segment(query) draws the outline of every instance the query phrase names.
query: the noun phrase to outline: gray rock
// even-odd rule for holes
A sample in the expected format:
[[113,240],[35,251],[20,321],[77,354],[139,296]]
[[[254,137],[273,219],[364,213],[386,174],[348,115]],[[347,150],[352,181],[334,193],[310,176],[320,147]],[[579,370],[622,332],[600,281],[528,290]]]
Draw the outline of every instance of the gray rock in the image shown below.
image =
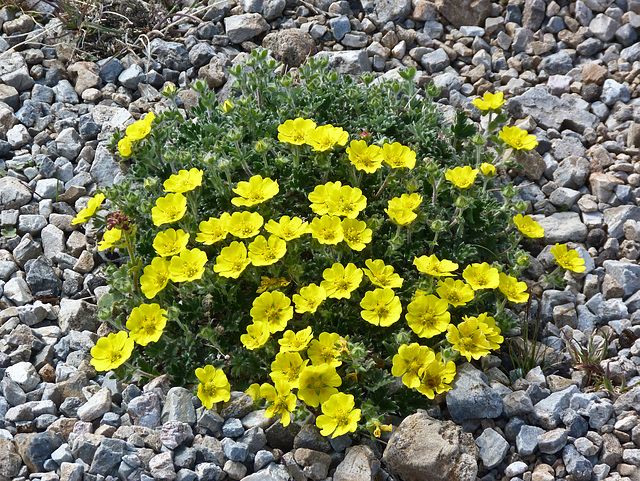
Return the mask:
[[262,15],[265,20],[270,21],[274,20],[282,16],[283,13],[286,6],[286,0],[264,0],[263,4]]
[[26,281],[33,296],[41,298],[56,297],[60,295],[62,284],[61,280],[59,279],[50,263],[42,259],[30,260],[25,263],[25,269],[27,273],[26,277]]
[[7,480],[16,479],[22,466],[22,459],[18,453],[12,440],[6,439],[0,436],[0,477]]
[[90,474],[102,474],[111,472],[117,468],[126,452],[126,445],[125,441],[117,439],[103,438],[93,457],[89,471]]
[[627,60],[629,62],[634,62],[640,58],[640,43],[637,43],[629,47],[625,48],[620,51],[620,57]]
[[553,179],[559,186],[577,189],[585,185],[590,173],[590,162],[585,158],[572,155],[561,161],[553,175]]
[[35,192],[40,198],[47,199],[57,199],[58,195],[62,195],[65,190],[64,183],[56,179],[40,179],[36,185]]
[[201,458],[207,462],[211,462],[221,467],[224,465],[225,459],[225,455],[220,441],[213,437],[209,436],[202,437],[199,437],[194,440],[193,447]]
[[171,421],[178,421],[189,424],[194,424],[196,421],[196,415],[192,400],[193,394],[186,389],[181,387],[175,387],[170,389],[167,395],[162,412],[162,422],[165,423]]
[[143,69],[138,65],[134,63],[130,66],[121,72],[118,76],[118,82],[127,88],[133,90],[137,90],[139,84],[145,80],[145,75]]
[[453,389],[447,392],[446,397],[447,406],[454,422],[459,423],[465,420],[474,419],[494,418],[499,417],[502,413],[503,407],[503,403],[502,399],[498,393],[489,387],[486,376],[470,364],[468,363],[462,365],[458,370]]
[[529,395],[524,391],[514,391],[503,397],[503,410],[506,417],[511,418],[515,416],[523,416],[533,412],[533,404]]
[[105,84],[110,83],[115,83],[120,75],[124,69],[124,67],[118,58],[113,57],[103,61],[99,61],[98,64],[100,67],[99,75]]
[[34,235],[38,234],[47,224],[47,220],[44,216],[35,214],[24,214],[19,217],[18,228],[18,233],[26,233]]
[[348,16],[342,15],[337,17],[331,18],[327,23],[331,31],[333,36],[337,41],[341,41],[345,35],[351,31],[351,26]]
[[151,53],[163,67],[179,71],[187,70],[190,66],[190,60],[189,53],[183,44],[176,42],[169,42],[156,38],[150,42]]
[[589,23],[589,29],[593,34],[595,36],[604,42],[607,42],[613,39],[615,32],[622,26],[619,22],[604,14],[599,14]]
[[523,425],[520,429],[516,437],[516,445],[518,452],[521,456],[527,456],[533,454],[538,446],[538,437],[545,432],[544,429],[535,426]]
[[523,118],[530,114],[539,126],[545,129],[552,128],[560,131],[568,129],[582,133],[588,128],[595,129],[599,122],[598,118],[587,110],[578,100],[570,95],[563,95],[561,99],[550,94],[544,86],[538,86],[528,90],[524,93],[511,99],[507,104],[508,111],[517,118]]
[[222,427],[222,432],[226,437],[237,438],[244,434],[244,429],[242,423],[239,419],[235,418],[228,418]]
[[361,73],[372,69],[370,60],[367,54],[366,50],[353,50],[351,51],[327,52],[323,51],[316,54],[314,57],[319,58],[323,57],[328,59],[328,63],[327,68],[336,70],[338,73],[345,74],[359,75]]
[[89,422],[101,417],[111,409],[112,399],[111,391],[107,388],[102,388],[97,392],[84,404],[76,411],[81,421]]
[[438,12],[446,18],[451,24],[457,28],[470,25],[484,25],[485,19],[491,15],[492,9],[490,0],[436,0],[436,5]]
[[266,32],[270,29],[269,25],[261,15],[257,13],[248,13],[240,15],[235,15],[224,18],[225,31],[230,41],[235,44],[238,44],[251,39],[261,34]]
[[422,412],[406,417],[393,433],[384,452],[383,461],[390,473],[407,481],[438,481],[445,479],[460,481],[475,481],[478,470],[477,461],[477,449],[471,435],[463,432],[461,428],[449,421],[437,421]]
[[619,83],[612,79],[606,79],[603,85],[601,97],[602,102],[609,107],[613,106],[617,101],[626,102],[630,101],[630,92],[627,86],[623,83]]
[[229,460],[240,462],[244,462],[247,456],[248,452],[248,446],[244,443],[238,442],[233,440],[229,438],[224,438],[221,442],[222,447],[225,455]]
[[538,425],[548,430],[553,429],[557,426],[560,421],[560,417],[563,410],[568,407],[572,395],[580,391],[574,384],[564,390],[553,393],[544,399],[534,405],[534,410],[533,417]]
[[6,139],[13,149],[17,150],[23,147],[31,142],[31,136],[25,126],[21,124],[17,124],[10,129],[6,132]]
[[344,459],[337,467],[333,476],[334,481],[373,481],[380,468],[380,462],[371,449],[371,448],[365,445],[357,445],[350,449],[347,453]]
[[17,434],[14,439],[18,451],[24,462],[31,472],[42,472],[44,463],[59,446],[64,442],[61,434],[53,431],[46,431],[41,433],[21,434]]
[[[200,430],[207,434],[212,435],[220,431],[225,420],[218,413],[214,411],[204,409],[200,414],[198,418],[197,425]],[[263,419],[264,417],[263,413],[262,415]]]
[[24,205],[29,203],[31,199],[31,189],[24,183],[14,177],[7,176],[5,177],[0,177],[0,204],[3,210],[8,209],[18,209]]
[[563,428],[556,428],[556,429],[549,431],[538,436],[538,448],[542,453],[553,454],[561,450],[567,443],[567,430]]
[[228,460],[223,467],[223,471],[228,475],[230,479],[235,480],[240,480],[245,477],[247,471],[247,467],[241,463],[229,460]]
[[[330,452],[331,446],[325,437],[320,434],[320,430],[314,425],[305,423],[295,437],[293,447],[296,449],[301,448],[305,448],[323,452]],[[270,446],[272,445],[270,436],[268,437]]]
[[135,424],[149,428],[154,428],[160,425],[161,417],[161,403],[157,394],[153,392],[148,392],[132,399],[128,404],[128,412]]
[[60,303],[60,310],[58,316],[59,325],[63,333],[67,333],[71,330],[81,331],[86,330],[95,331],[98,326],[98,321],[96,318],[97,307],[82,300],[62,299]]
[[545,229],[544,240],[546,244],[551,244],[569,242],[585,242],[587,235],[587,228],[582,222],[579,214],[572,212],[563,212],[550,215],[540,220],[539,224]]
[[544,70],[550,75],[565,74],[573,68],[573,60],[564,50],[559,52],[545,57],[540,64],[540,68]]
[[186,442],[188,442],[193,439],[193,432],[189,424],[177,421],[170,421],[162,424],[161,435],[162,444],[170,450],[174,450],[179,446]]
[[56,140],[56,147],[59,154],[70,160],[75,160],[83,147],[83,143],[75,129],[70,127],[63,130],[58,136]]
[[79,103],[79,99],[77,94],[75,90],[68,80],[60,80],[53,88],[54,93],[56,102],[75,104]]
[[483,432],[475,441],[479,449],[479,455],[484,465],[487,469],[491,469],[499,465],[506,456],[509,450],[510,445],[504,438],[494,430],[490,428],[486,428]]
[[640,221],[640,207],[632,205],[625,205],[617,207],[609,208],[603,211],[604,217],[604,221],[607,226],[607,231],[610,237],[614,237],[619,239],[624,236],[624,224],[629,220]]
[[267,442],[266,436],[262,428],[258,427],[254,427],[246,431],[238,441],[243,443],[247,445],[249,453],[253,453],[254,454],[266,446]]
[[620,285],[624,292],[623,297],[627,298],[640,289],[640,268],[637,264],[624,261],[617,261],[609,260],[602,263],[606,273],[614,278]]
[[32,301],[33,297],[25,280],[16,276],[5,283],[3,290],[4,292],[4,296],[16,305],[19,306],[26,304]]
[[446,52],[441,48],[424,55],[420,58],[420,63],[427,72],[431,74],[439,72],[445,69],[450,64],[450,60]]
[[109,187],[120,182],[123,178],[119,163],[117,162],[104,143],[100,143],[96,150],[95,157],[91,165],[90,172],[94,179],[98,187]]
[[612,404],[606,402],[598,401],[592,401],[587,408],[587,415],[589,418],[589,424],[591,428],[598,430],[604,426],[607,422],[613,415],[613,408]]
[[42,229],[41,234],[42,245],[44,250],[44,254],[48,259],[52,259],[57,254],[64,252],[65,248],[65,237],[64,232],[54,225],[50,224]]
[[563,451],[562,458],[568,474],[577,481],[587,481],[591,479],[592,463],[578,452],[574,445],[566,445]]
[[204,42],[200,42],[190,49],[188,53],[188,57],[190,62],[193,66],[198,68],[208,63],[215,54],[215,50],[208,44]]
[[219,467],[213,463],[207,462],[198,464],[195,469],[198,480],[215,481],[221,481],[225,476],[225,472]]

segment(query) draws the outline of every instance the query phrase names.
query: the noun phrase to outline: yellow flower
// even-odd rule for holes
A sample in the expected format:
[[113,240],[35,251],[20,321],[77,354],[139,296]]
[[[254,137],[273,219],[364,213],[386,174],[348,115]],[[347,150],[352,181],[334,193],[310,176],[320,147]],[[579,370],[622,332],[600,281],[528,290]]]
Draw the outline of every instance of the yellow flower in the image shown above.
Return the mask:
[[363,195],[361,189],[348,186],[343,186],[339,188],[335,188],[330,191],[327,203],[328,209],[328,214],[336,216],[344,216],[352,219],[356,218],[361,211],[366,207],[367,201],[366,197]]
[[387,432],[391,432],[393,429],[393,425],[387,424],[383,424],[381,425],[377,420],[373,422],[375,427],[373,433],[376,438],[380,437],[382,433],[382,431]]
[[260,395],[266,400],[271,403],[265,411],[264,416],[270,418],[279,414],[281,417],[281,424],[285,427],[290,424],[290,415],[296,408],[296,403],[297,399],[295,394],[291,393],[292,386],[284,380],[279,380],[275,382],[275,387],[266,383],[260,387]]
[[489,163],[485,162],[481,164],[480,169],[480,170],[484,176],[488,177],[492,177],[496,175],[496,170],[495,166]]
[[335,368],[339,367],[343,363],[339,358],[341,351],[339,347],[344,339],[337,333],[332,333],[322,332],[317,340],[313,339],[307,351],[307,355],[311,361],[313,365],[317,365],[326,364]]
[[282,124],[278,126],[278,139],[279,141],[295,145],[301,145],[305,143],[305,139],[308,133],[316,128],[316,123],[309,119],[298,118],[286,121]]
[[188,243],[190,235],[181,229],[176,230],[171,228],[163,232],[159,232],[155,237],[153,243],[153,247],[157,254],[163,257],[167,257],[177,255],[185,249]]
[[298,217],[282,216],[277,222],[274,220],[269,220],[265,226],[266,231],[286,241],[290,241],[300,237],[309,232],[309,224]]
[[129,359],[134,349],[134,343],[133,339],[129,338],[126,331],[120,331],[117,333],[111,333],[106,337],[102,337],[97,341],[96,345],[91,348],[90,353],[93,358],[89,361],[97,371],[108,371],[117,368]]
[[462,317],[464,321],[473,320],[477,320],[479,329],[480,329],[490,345],[490,349],[493,350],[499,349],[504,339],[501,335],[501,330],[497,326],[494,318],[490,316],[486,312],[480,314],[476,317],[466,316]]
[[384,163],[394,169],[399,168],[405,168],[412,169],[415,167],[416,159],[416,154],[413,150],[406,146],[404,146],[397,142],[391,144],[385,143],[382,148],[383,152],[382,153]]
[[540,226],[538,222],[534,221],[531,216],[519,214],[513,217],[513,221],[520,232],[525,236],[531,238],[540,238],[544,237],[544,228]]
[[274,382],[281,381],[285,381],[290,384],[291,388],[298,389],[299,376],[303,369],[308,365],[309,359],[303,360],[298,352],[281,352],[276,355],[274,362],[272,362],[270,376]]
[[469,166],[462,167],[456,167],[453,169],[448,169],[445,174],[445,178],[457,187],[461,189],[465,189],[471,186],[474,182],[477,175],[480,171],[477,169],[473,169]]
[[97,210],[101,205],[105,199],[104,194],[98,192],[93,198],[88,201],[87,206],[78,213],[74,218],[71,223],[73,225],[82,224],[88,221],[92,217],[94,216]]
[[154,225],[158,226],[169,223],[175,222],[182,219],[187,209],[187,200],[185,196],[180,193],[171,193],[159,198],[156,201],[156,206],[152,208],[152,218]]
[[119,140],[117,145],[119,154],[124,158],[129,157],[132,155],[132,144],[131,140],[127,137],[126,136]]
[[313,219],[309,228],[313,238],[317,240],[321,244],[336,245],[344,239],[344,234],[340,218],[336,216],[324,215],[322,217]]
[[328,268],[323,271],[323,279],[325,280],[320,283],[326,292],[328,298],[350,298],[352,293],[361,283],[363,276],[362,270],[356,267],[353,263],[349,263],[346,267],[339,263],[334,263],[331,268]]
[[180,193],[180,194],[188,192],[194,189],[202,184],[203,172],[201,169],[193,168],[188,171],[186,170],[181,170],[176,174],[172,175],[163,183],[164,191],[167,192]]
[[486,92],[481,100],[480,98],[474,99],[472,103],[479,109],[485,112],[491,110],[496,110],[500,108],[504,103],[503,92],[499,92],[495,94],[488,92]]
[[342,185],[340,181],[335,182],[328,182],[325,184],[316,186],[313,191],[308,196],[308,198],[311,203],[310,207],[315,214],[320,215],[327,214],[329,210],[328,205],[329,198],[334,189],[339,191]]
[[299,294],[294,294],[292,298],[295,305],[295,311],[298,313],[303,313],[307,312],[311,313],[315,313],[320,304],[328,297],[324,288],[313,283],[301,288]]
[[440,353],[437,353],[434,361],[425,365],[419,373],[420,383],[416,390],[424,395],[429,399],[434,399],[435,395],[448,391],[452,388],[451,383],[455,377],[456,371],[456,367],[454,362],[450,361],[445,364],[442,360]]
[[527,291],[528,287],[526,283],[520,282],[514,277],[509,276],[504,273],[500,273],[500,280],[499,289],[508,300],[515,303],[522,303],[527,302],[529,295]]
[[206,409],[211,409],[215,403],[229,401],[230,397],[230,384],[224,372],[220,369],[216,369],[211,365],[207,365],[203,368],[196,368],[195,373],[199,381],[197,392],[198,397]]
[[366,222],[347,218],[342,220],[341,225],[342,225],[344,241],[352,249],[356,251],[360,251],[364,249],[368,243],[370,243],[372,239],[372,230],[367,228]]
[[458,268],[458,264],[448,260],[444,259],[441,262],[435,255],[427,256],[423,255],[423,256],[414,258],[413,264],[415,265],[418,271],[433,277],[438,277],[453,276],[453,272]]
[[205,265],[208,259],[206,253],[197,248],[192,249],[185,249],[177,256],[172,257],[169,264],[170,279],[175,282],[189,282],[201,279],[205,270]]
[[266,322],[270,332],[274,333],[285,329],[288,321],[293,318],[293,308],[291,305],[291,300],[282,293],[278,291],[266,292],[262,294],[253,301],[252,308],[249,313],[254,321]]
[[305,367],[300,375],[298,393],[298,397],[309,406],[317,407],[322,403],[338,392],[336,388],[342,384],[342,380],[337,373],[335,368],[327,364],[319,364]]
[[331,149],[336,145],[344,146],[347,142],[350,135],[340,127],[335,127],[331,124],[327,124],[306,132],[305,143],[313,147],[313,151],[326,151]]
[[364,320],[374,325],[382,327],[388,327],[399,320],[402,312],[402,306],[399,297],[395,295],[393,290],[388,287],[383,289],[377,289],[366,293],[360,304],[362,308],[361,315]]
[[260,391],[261,387],[259,383],[252,383],[245,391],[245,393],[249,394],[253,400],[254,402],[261,398]]
[[162,334],[167,322],[166,309],[161,309],[159,304],[154,303],[152,304],[141,304],[140,306],[133,308],[131,313],[126,323],[126,328],[130,330],[129,337],[139,344],[145,346],[151,342],[157,342]]
[[355,140],[350,142],[349,148],[347,146],[346,152],[352,165],[358,170],[368,173],[373,173],[379,169],[383,160],[382,153],[382,149],[376,145],[367,146],[366,141],[362,140]]
[[143,293],[147,299],[152,299],[161,291],[165,288],[170,278],[169,268],[170,262],[168,259],[157,257],[152,260],[151,264],[145,267],[143,271],[143,274],[140,278],[140,286]]
[[578,252],[574,249],[569,250],[565,244],[556,243],[550,250],[556,261],[562,268],[578,273],[584,272],[586,268],[584,259],[580,257]]
[[250,350],[258,349],[266,344],[270,337],[270,332],[268,324],[265,322],[258,321],[247,326],[247,333],[240,336],[240,339],[244,347]]
[[155,117],[154,113],[150,112],[142,119],[138,120],[134,122],[126,128],[126,136],[129,140],[134,141],[138,141],[143,139],[150,133],[151,129],[151,125]]
[[246,247],[242,242],[234,241],[228,246],[223,248],[216,259],[216,263],[214,266],[214,272],[218,273],[220,276],[237,279],[244,270],[251,262],[248,257]]
[[456,326],[451,323],[448,327],[448,332],[446,336],[447,340],[451,343],[453,349],[458,352],[470,362],[472,358],[477,360],[489,354],[491,346],[489,342],[482,331],[476,318],[465,318],[468,319]]
[[121,240],[122,236],[122,230],[116,228],[112,228],[105,231],[103,235],[103,240],[99,243],[98,250],[101,251],[112,248]]
[[222,111],[226,114],[230,112],[235,108],[234,104],[230,101],[229,100],[225,100],[221,108],[222,108]]
[[373,285],[383,288],[400,288],[403,283],[403,279],[395,272],[393,267],[385,265],[384,261],[379,259],[375,260],[369,259],[364,264],[368,267],[362,269],[364,273],[369,279]]
[[419,193],[415,193],[410,194],[406,193],[398,197],[391,198],[388,202],[388,206],[389,210],[402,210],[406,209],[410,210],[414,210],[418,208],[422,202],[423,198]]
[[474,263],[466,267],[461,275],[473,290],[492,289],[497,288],[499,284],[499,272],[497,268],[492,268],[488,263],[485,262],[481,263]]
[[436,291],[439,296],[450,304],[455,307],[464,305],[474,299],[475,295],[474,290],[467,284],[460,280],[455,280],[448,278],[443,281],[442,280],[438,282],[438,287]]
[[450,322],[451,315],[448,311],[448,302],[433,295],[426,295],[415,298],[407,307],[407,313],[405,317],[409,326],[419,337],[430,338],[440,334],[446,330]]
[[278,182],[268,178],[263,178],[259,175],[254,175],[248,181],[243,181],[239,182],[237,187],[232,191],[240,197],[235,197],[231,199],[231,203],[236,206],[253,206],[261,203],[275,196],[279,191],[279,187]]
[[393,376],[398,377],[402,376],[402,381],[404,385],[411,389],[418,387],[420,383],[419,376],[420,370],[426,365],[432,362],[435,358],[435,353],[429,348],[425,346],[421,346],[417,343],[413,343],[409,345],[404,344],[399,347],[398,354],[394,355],[393,360],[392,372]]
[[256,236],[259,232],[263,224],[264,220],[261,214],[245,211],[243,212],[236,212],[231,215],[228,225],[229,233],[234,236],[240,238],[248,238]]
[[200,222],[199,227],[200,232],[196,236],[196,241],[207,245],[211,245],[217,242],[224,240],[227,236],[229,232],[228,227],[231,216],[230,214],[225,212],[218,218],[211,217],[206,221]]
[[268,240],[264,236],[259,235],[249,244],[248,248],[249,252],[248,256],[251,262],[255,266],[265,266],[274,264],[286,254],[287,249],[285,241],[275,235],[271,235]]
[[321,436],[327,436],[332,435],[332,439],[350,432],[355,432],[361,417],[361,409],[354,409],[355,404],[353,395],[349,395],[342,393],[336,393],[324,402],[321,407],[323,414],[319,416],[316,421],[316,425],[320,430]]
[[528,134],[528,132],[518,127],[512,127],[504,126],[502,130],[499,133],[499,137],[508,145],[516,150],[524,150],[526,151],[534,149],[538,144],[536,140],[536,136],[532,134]]
[[414,221],[417,217],[417,214],[413,211],[409,209],[385,209],[385,211],[388,215],[390,219],[395,223],[402,226],[407,225]]
[[282,338],[278,340],[280,347],[280,352],[297,352],[306,349],[309,343],[313,338],[312,328],[309,325],[308,327],[299,331],[295,332],[291,330],[284,331]]

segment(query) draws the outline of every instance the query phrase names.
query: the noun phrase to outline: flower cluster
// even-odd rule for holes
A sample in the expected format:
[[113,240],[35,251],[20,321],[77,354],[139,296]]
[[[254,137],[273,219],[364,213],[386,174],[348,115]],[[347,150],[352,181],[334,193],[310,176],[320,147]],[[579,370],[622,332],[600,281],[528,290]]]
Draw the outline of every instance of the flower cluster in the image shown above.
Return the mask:
[[155,119],[154,113],[150,112],[143,118],[134,122],[126,128],[126,134],[118,143],[118,151],[122,157],[130,157],[132,154],[133,143],[141,140],[147,137],[151,131],[152,124]]

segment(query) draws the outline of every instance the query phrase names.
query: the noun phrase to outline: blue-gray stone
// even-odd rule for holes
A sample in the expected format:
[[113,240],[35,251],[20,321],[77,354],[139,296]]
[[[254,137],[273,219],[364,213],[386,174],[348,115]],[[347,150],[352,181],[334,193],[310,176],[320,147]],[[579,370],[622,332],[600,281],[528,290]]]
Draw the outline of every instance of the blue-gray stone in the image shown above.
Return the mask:
[[235,441],[229,438],[224,438],[221,443],[225,456],[229,459],[233,461],[242,462],[246,459],[248,452],[248,448],[247,444]]
[[549,430],[555,428],[559,424],[562,411],[568,407],[572,396],[580,390],[574,385],[563,390],[553,393],[533,406],[534,410],[533,417],[537,424]]
[[117,439],[106,438],[103,439],[95,453],[89,471],[90,474],[104,474],[116,470],[126,452],[125,441]]
[[351,25],[348,17],[343,15],[338,17],[332,18],[328,23],[334,37],[339,42],[345,35],[351,31]]
[[562,456],[567,474],[571,475],[573,480],[580,481],[587,481],[591,479],[593,465],[589,460],[580,454],[572,444],[565,446]]
[[540,68],[545,70],[548,75],[565,74],[573,68],[573,59],[564,51],[559,51],[559,52],[548,56],[543,59],[540,65]]
[[458,370],[453,389],[447,392],[446,401],[449,412],[456,423],[471,419],[497,418],[502,414],[503,408],[503,401],[500,395],[488,385],[487,377],[480,371],[468,363],[462,365]]
[[108,59],[102,60],[98,62],[98,65],[101,66],[99,74],[100,78],[106,83],[115,83],[121,73],[124,69],[124,67],[120,61],[116,57]]
[[500,434],[491,428],[487,428],[475,441],[479,449],[479,455],[484,465],[488,469],[492,469],[502,462],[509,450],[510,445]]
[[244,429],[242,423],[239,419],[235,418],[228,418],[222,427],[222,431],[224,436],[232,438],[236,438],[242,436],[244,433]]
[[516,437],[516,445],[518,452],[521,456],[527,456],[533,454],[538,445],[538,436],[544,433],[545,430],[536,426],[523,425],[520,429]]

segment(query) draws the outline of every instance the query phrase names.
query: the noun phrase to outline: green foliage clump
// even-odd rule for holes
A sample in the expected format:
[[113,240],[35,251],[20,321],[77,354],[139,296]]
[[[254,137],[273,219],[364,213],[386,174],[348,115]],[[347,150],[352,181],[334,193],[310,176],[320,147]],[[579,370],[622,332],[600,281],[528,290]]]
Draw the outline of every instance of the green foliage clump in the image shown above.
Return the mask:
[[[192,88],[200,94],[197,106],[188,112],[174,108],[158,114],[148,133],[143,123],[112,140],[130,163],[127,181],[104,191],[120,217],[107,226],[125,233],[103,245],[130,249],[128,263],[108,268],[111,292],[100,299],[100,316],[120,329],[140,324],[138,306],[156,302],[152,317],[166,316],[159,340],[136,346],[128,366],[118,368],[124,376],[139,372],[168,374],[176,385],[197,383],[195,369],[209,364],[225,372],[234,389],[247,390],[271,403],[273,414],[287,414],[293,388],[315,415],[322,404],[324,426],[332,426],[331,404],[315,403],[295,376],[273,388],[255,385],[269,382],[285,327],[272,328],[261,342],[246,340],[249,325],[259,337],[270,314],[254,310],[262,293],[281,293],[286,299],[280,312],[288,311],[285,328],[299,334],[310,326],[312,334],[299,351],[302,368],[328,365],[340,378],[339,391],[353,396],[372,432],[384,413],[406,414],[450,388],[456,358],[479,359],[502,343],[501,331],[513,329],[513,316],[505,308],[507,302],[521,303],[527,299],[526,286],[514,279],[526,265],[527,256],[518,245],[521,235],[513,226],[512,216],[524,207],[507,202],[514,190],[496,182],[495,169],[484,163],[497,157],[462,113],[448,126],[431,99],[438,92],[431,86],[421,92],[414,86],[412,70],[402,73],[403,81],[381,81],[366,73],[357,79],[326,70],[326,62],[312,59],[298,71],[286,72],[263,51],[254,51],[244,65],[232,69],[235,97],[223,104],[199,81]],[[322,217],[321,209],[311,207],[309,195],[319,186],[337,184],[360,190],[366,201],[354,217],[365,222],[372,238],[356,248],[343,241],[336,244],[322,242],[322,234],[308,232],[286,243],[286,252],[275,264],[244,266],[235,278],[222,276],[222,250],[256,241],[231,235],[209,245],[196,239],[206,221],[245,211],[259,214],[265,224],[288,215],[310,225]],[[327,269],[354,264],[362,279],[348,295],[329,297],[313,312],[303,312],[295,298],[306,285],[330,285]],[[154,259],[161,259],[153,242],[170,227],[189,235],[181,254],[166,260],[173,268],[172,280],[156,293],[144,287]],[[406,151],[415,153],[415,166],[391,169],[385,162],[370,172],[358,167],[349,153],[361,139],[376,149],[399,143]],[[299,144],[279,140],[291,119],[310,119],[319,127],[329,125],[348,136],[325,150],[313,148],[308,138]],[[239,184],[257,176],[277,182],[278,194],[255,205],[237,204]],[[368,261],[381,260],[403,280],[385,292],[361,274]],[[222,398],[211,393],[224,387],[227,379],[212,381],[217,371],[201,369],[199,394],[205,403]],[[185,206],[166,189],[192,172],[202,180],[184,194]],[[407,322],[407,311],[422,306],[423,330]],[[161,221],[157,210],[165,201],[174,212]],[[319,362],[305,348],[313,345],[326,351]],[[178,92],[170,88],[163,93],[174,103]],[[418,205],[393,210],[409,198]],[[334,432],[353,429],[345,420]],[[447,303],[436,316],[435,300]],[[188,264],[192,267],[179,276],[175,269]],[[270,238],[261,221],[256,232]],[[347,215],[328,216],[334,225]]]

